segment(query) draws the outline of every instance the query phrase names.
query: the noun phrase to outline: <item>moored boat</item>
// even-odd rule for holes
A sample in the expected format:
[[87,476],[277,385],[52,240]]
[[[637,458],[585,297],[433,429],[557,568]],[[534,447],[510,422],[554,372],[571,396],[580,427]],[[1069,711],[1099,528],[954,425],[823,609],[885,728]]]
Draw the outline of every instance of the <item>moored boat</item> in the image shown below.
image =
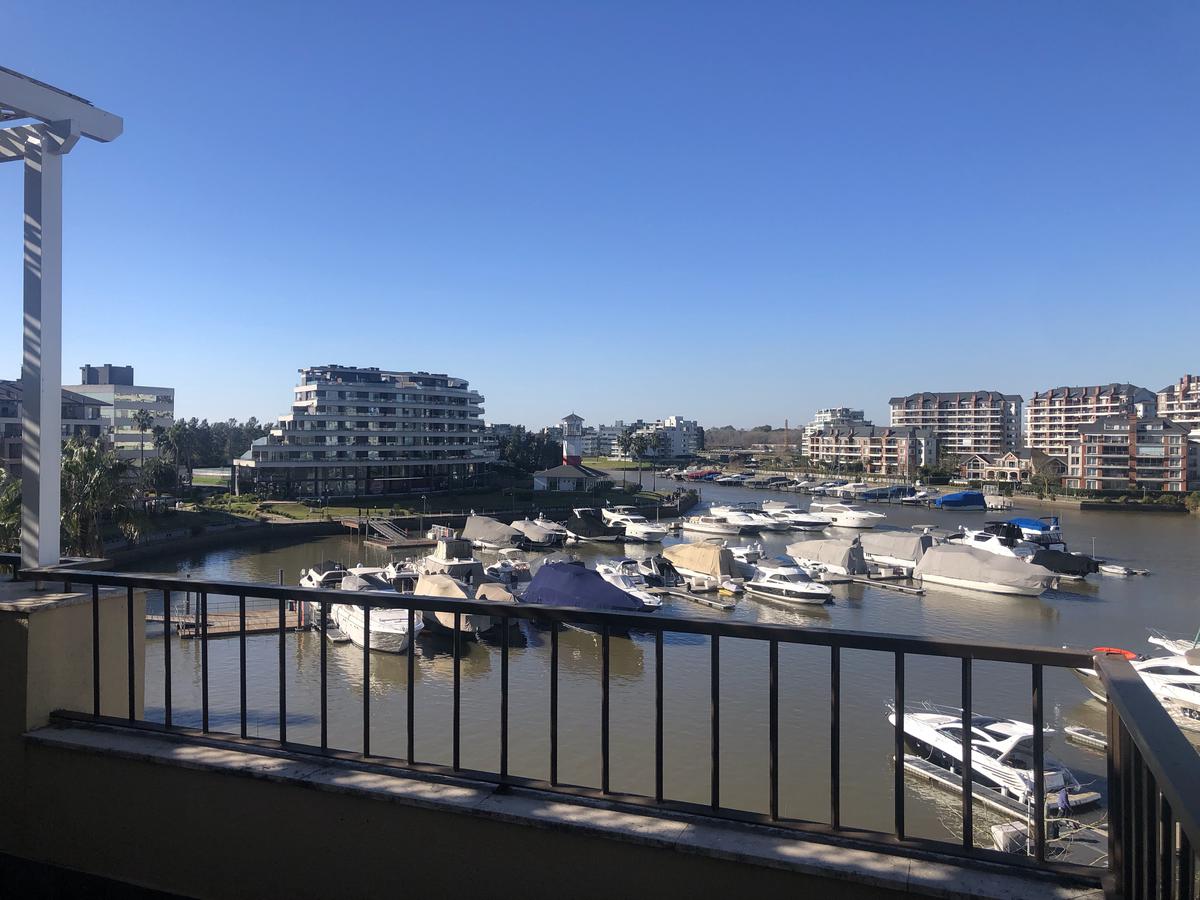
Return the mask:
[[950,544],[939,544],[928,549],[914,568],[913,577],[925,584],[934,584],[992,593],[1026,596],[1038,596],[1050,586],[1054,577],[1052,573],[1040,566],[1027,563],[1017,558],[1001,556],[973,547]]

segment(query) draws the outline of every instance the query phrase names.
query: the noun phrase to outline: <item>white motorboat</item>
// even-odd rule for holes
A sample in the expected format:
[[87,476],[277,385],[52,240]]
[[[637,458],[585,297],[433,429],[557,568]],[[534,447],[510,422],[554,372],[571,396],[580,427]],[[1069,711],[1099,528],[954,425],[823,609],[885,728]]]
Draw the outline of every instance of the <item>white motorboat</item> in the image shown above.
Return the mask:
[[828,518],[812,514],[795,506],[785,506],[771,510],[767,514],[781,522],[785,523],[789,529],[804,531],[820,531],[832,524]]
[[600,510],[603,520],[608,524],[614,524],[615,520],[628,516],[632,516],[639,515],[639,511],[635,506],[627,505],[606,506]]
[[[1023,805],[1035,801],[1034,732],[1032,725],[1014,720],[973,714],[970,724],[972,778],[975,782],[1012,798]],[[963,715],[961,709],[925,705],[904,711],[902,726],[906,742],[913,753],[941,767],[961,775],[963,764]],[[1079,783],[1068,769],[1047,755],[1043,765],[1044,789],[1053,794],[1065,786],[1070,790],[1079,790]],[[895,727],[897,713],[891,708],[887,720]],[[1043,728],[1043,735],[1053,735],[1053,729]]]
[[961,525],[959,532],[949,536],[947,540],[1000,556],[1031,561],[1039,548],[1023,539],[1015,539],[1011,536],[1004,536],[992,532],[972,529]]
[[730,506],[713,506],[709,511],[711,515],[719,517],[728,524],[736,526],[740,533],[755,533],[761,530],[761,523],[757,518],[749,513]]
[[744,502],[735,504],[713,506],[709,508],[712,514],[724,517],[728,521],[741,525],[744,532],[765,531],[786,531],[790,529],[790,525],[766,513],[756,504],[752,502]]
[[1172,655],[1182,656],[1191,651],[1200,648],[1200,631],[1193,638],[1173,638],[1156,630],[1151,629],[1151,635],[1148,639],[1149,643],[1156,645],[1165,649]]
[[804,568],[793,564],[790,560],[764,560],[758,565],[752,578],[744,583],[745,590],[752,594],[776,600],[808,604],[824,604],[832,601],[832,589],[826,585],[815,582]]
[[1123,565],[1110,563],[1101,563],[1098,567],[1099,572],[1105,575],[1122,577],[1131,576],[1137,573],[1131,568]]
[[609,523],[612,527],[623,528],[625,539],[649,543],[661,542],[667,535],[668,531],[667,527],[658,523],[653,523],[640,514],[635,513],[626,515],[617,515],[610,519]]
[[866,509],[855,504],[837,501],[814,499],[810,506],[810,513],[816,518],[828,517],[830,524],[839,527],[862,529],[868,529],[873,528],[887,517],[883,514]]
[[1038,596],[1056,582],[1053,573],[1041,566],[1013,557],[1000,556],[985,550],[953,543],[936,545],[926,550],[913,571],[913,577],[924,585],[935,584],[993,593],[1023,596]]
[[683,520],[680,527],[685,531],[721,535],[736,535],[741,533],[742,529],[740,525],[732,524],[722,517],[713,515],[690,516]]
[[[420,615],[413,616],[413,634],[409,633],[409,611],[405,609],[392,609],[373,607],[369,615],[369,649],[383,652],[402,653],[409,649],[412,638],[417,637],[425,626]],[[330,622],[357,646],[362,647],[366,639],[367,624],[363,606],[343,603],[330,604]],[[397,591],[389,582],[378,575],[366,574],[355,574],[346,572],[339,585],[340,590],[359,592],[397,598]]]
[[654,587],[676,587],[684,584],[684,576],[679,573],[671,562],[661,555],[644,558],[637,562],[638,571],[649,586]]
[[533,520],[533,524],[543,529],[559,536],[564,540],[568,537],[568,532],[562,524],[547,518],[541,513],[537,518]]
[[516,592],[531,580],[531,572],[529,564],[522,558],[522,552],[514,547],[499,551],[497,561],[484,567],[484,574],[505,586],[512,592]]
[[[1200,729],[1200,660],[1193,664],[1186,655],[1140,658],[1128,651],[1117,651],[1124,653],[1135,671],[1168,712],[1177,717],[1181,724]],[[1106,693],[1097,672],[1092,668],[1077,668],[1074,673],[1093,697],[1107,703]]]
[[788,501],[782,500],[767,500],[762,502],[761,509],[765,512],[770,513],[783,510],[794,510],[798,508]]
[[651,610],[661,607],[661,599],[648,591],[647,581],[640,571],[636,560],[625,558],[610,563],[597,565],[596,570],[606,581],[638,600],[647,608]]
[[342,579],[347,572],[343,564],[333,561],[323,561],[306,570],[301,570],[300,586],[308,588],[333,589],[340,587]]
[[728,549],[734,561],[735,567],[743,578],[751,578],[754,574],[756,564],[763,558],[763,548],[761,543],[755,542],[741,546],[731,545],[726,542],[722,542],[723,546]]

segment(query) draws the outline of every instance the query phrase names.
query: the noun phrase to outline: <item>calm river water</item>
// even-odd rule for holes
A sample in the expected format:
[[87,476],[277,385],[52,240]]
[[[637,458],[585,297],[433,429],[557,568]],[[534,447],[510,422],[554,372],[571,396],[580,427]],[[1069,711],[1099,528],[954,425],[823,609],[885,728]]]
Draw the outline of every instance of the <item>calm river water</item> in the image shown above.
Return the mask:
[[[1190,636],[1200,627],[1200,517],[1069,511],[1060,514],[1069,546],[1115,560],[1152,571],[1150,577],[1099,577],[1030,599],[932,588],[921,597],[856,585],[835,587],[835,603],[823,608],[795,609],[749,598],[727,613],[675,598],[664,603],[664,614],[1054,646],[1119,646],[1145,653],[1149,628]],[[856,650],[842,655],[842,823],[887,832],[892,828],[892,734],[886,718],[893,673],[891,655]],[[780,652],[781,814],[829,821],[828,650],[783,646]],[[768,802],[767,646],[727,639],[721,646],[721,788],[723,804],[765,813]],[[708,641],[684,635],[666,636],[665,788],[670,798],[706,803],[710,786]],[[611,649],[611,789],[652,795],[654,752],[654,650],[652,637],[613,638]],[[281,568],[288,584],[296,584],[300,570],[325,559],[383,564],[390,554],[350,537],[329,537],[284,547],[249,543],[243,547],[162,556],[137,570],[274,583]],[[598,788],[600,776],[600,649],[598,637],[571,629],[560,633],[560,779]],[[510,770],[515,774],[548,779],[548,703],[549,633],[525,626],[512,643],[510,671]],[[499,649],[492,644],[463,642],[462,765],[499,771]],[[449,642],[422,635],[416,650],[416,755],[422,760],[450,764],[452,660]],[[1104,758],[1063,740],[1061,726],[1077,723],[1104,730],[1103,710],[1066,671],[1046,670],[1046,721],[1060,732],[1048,738],[1048,752],[1065,762],[1082,781],[1103,792]],[[376,653],[371,658],[372,753],[404,757],[407,656]],[[318,744],[319,637],[312,632],[287,635],[288,739]],[[328,646],[330,746],[361,749],[362,650],[349,644]],[[265,737],[277,736],[278,644],[274,634],[248,637],[249,731]],[[974,710],[1031,721],[1029,667],[978,662],[974,669]],[[211,728],[236,732],[238,725],[238,641],[231,639],[210,640]],[[958,799],[908,779],[906,815],[909,833],[942,839],[958,835]],[[907,699],[958,706],[958,661],[907,657]],[[176,723],[199,725],[199,643],[172,639],[173,710]],[[880,506],[890,527],[979,525],[988,515]],[[147,642],[147,718],[162,716],[163,640]],[[779,498],[805,503],[805,497],[714,485],[704,487],[704,501]],[[582,544],[571,550],[592,564],[616,552]],[[761,539],[770,555],[803,536],[794,534]],[[985,826],[999,820],[977,809],[977,843],[990,845]],[[635,556],[655,551],[630,544],[623,549]],[[1049,510],[1034,506],[1016,513],[1037,516]]]

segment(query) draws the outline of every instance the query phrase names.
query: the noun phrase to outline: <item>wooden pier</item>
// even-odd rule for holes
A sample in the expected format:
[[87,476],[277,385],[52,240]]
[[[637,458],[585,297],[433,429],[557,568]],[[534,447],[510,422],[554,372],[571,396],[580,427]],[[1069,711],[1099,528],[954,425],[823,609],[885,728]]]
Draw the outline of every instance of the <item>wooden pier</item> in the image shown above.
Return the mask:
[[735,608],[737,602],[711,598],[699,593],[663,588],[650,588],[649,592],[657,596],[667,595],[686,600],[712,608],[727,611]]
[[436,545],[436,541],[422,536],[411,537],[409,531],[399,526],[395,520],[376,516],[354,516],[341,518],[341,524],[353,532],[361,535],[367,542],[383,547],[388,550],[431,547]]
[[[226,611],[214,612],[207,613],[207,636],[211,638],[236,636],[241,632],[239,613]],[[280,623],[278,610],[246,610],[246,634],[278,632]],[[180,611],[171,615],[171,626],[182,639],[194,639],[200,637],[202,632],[198,615]],[[284,617],[284,631],[300,630],[308,627],[309,621],[301,609],[302,604],[292,604],[295,608],[287,610]],[[165,615],[159,614],[146,614],[145,619],[147,623],[164,623]]]

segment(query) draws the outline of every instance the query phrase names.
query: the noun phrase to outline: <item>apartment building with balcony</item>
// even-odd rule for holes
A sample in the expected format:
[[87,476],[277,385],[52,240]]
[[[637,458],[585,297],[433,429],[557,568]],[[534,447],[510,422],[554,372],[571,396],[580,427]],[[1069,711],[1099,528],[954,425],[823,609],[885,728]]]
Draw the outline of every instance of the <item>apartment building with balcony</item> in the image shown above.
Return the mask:
[[[670,416],[647,423],[640,419],[627,425],[619,420],[611,428],[611,443],[607,443],[608,453],[597,453],[618,459],[630,459],[632,455],[622,453],[617,440],[622,433],[631,430],[634,435],[644,435],[649,441],[649,447],[645,453],[645,457],[676,458],[690,457],[704,447],[704,429],[694,420],[688,420],[678,416]],[[598,451],[606,442],[598,438]],[[609,429],[609,426],[600,426],[600,429]]]
[[[116,366],[107,363],[101,366],[84,365],[80,367],[80,384],[68,386],[75,393],[99,401],[104,430],[119,459],[131,464],[139,464],[143,459],[149,461],[159,455],[151,433],[155,427],[168,428],[174,420],[174,388],[136,385],[133,366]],[[134,418],[140,409],[149,412],[152,418],[149,428],[143,433],[135,423]]]
[[[23,393],[21,381],[0,380],[0,436],[2,440],[0,451],[0,464],[10,476],[19,478],[21,474],[23,445],[22,436],[22,401]],[[108,438],[103,416],[105,403],[64,388],[62,394],[61,417],[62,439],[64,443],[73,437],[87,437],[107,443]]]
[[855,426],[830,426],[807,435],[804,443],[808,460],[839,468],[854,468],[861,466],[862,471],[869,474],[907,476],[914,475],[921,466],[934,464],[938,457],[938,439],[933,429],[908,426],[887,426],[859,425]]
[[962,457],[978,453],[997,455],[1020,447],[1021,439],[1021,420],[1022,396],[988,390],[956,392],[921,392],[902,397],[894,397],[889,401],[891,426],[930,428],[938,440],[940,452]]
[[847,407],[836,407],[817,410],[810,422],[804,426],[803,435],[805,440],[812,434],[824,428],[835,426],[854,426],[871,425],[872,423],[866,420],[864,411],[852,409]]
[[1187,426],[1159,417],[1125,417],[1109,416],[1078,426],[1078,440],[1070,445],[1067,475],[1063,482],[1067,487],[1098,491],[1188,492],[1200,482],[1197,471],[1200,466],[1200,444],[1189,441]]
[[1158,416],[1178,423],[1189,429],[1195,436],[1200,437],[1200,376],[1187,374],[1181,377],[1179,381],[1162,389],[1157,393],[1156,406]]
[[1156,396],[1147,389],[1126,383],[1114,383],[1105,385],[1053,388],[1036,393],[1026,404],[1025,443],[1028,448],[1040,450],[1052,456],[1068,458],[1070,446],[1078,442],[1081,427],[1107,417],[1151,416],[1155,413]]
[[291,409],[267,437],[257,440],[242,457],[234,461],[234,489],[284,497],[359,496],[451,488],[475,477],[495,455],[485,440],[482,397],[466,380],[444,374],[393,371],[330,364],[301,369]]

